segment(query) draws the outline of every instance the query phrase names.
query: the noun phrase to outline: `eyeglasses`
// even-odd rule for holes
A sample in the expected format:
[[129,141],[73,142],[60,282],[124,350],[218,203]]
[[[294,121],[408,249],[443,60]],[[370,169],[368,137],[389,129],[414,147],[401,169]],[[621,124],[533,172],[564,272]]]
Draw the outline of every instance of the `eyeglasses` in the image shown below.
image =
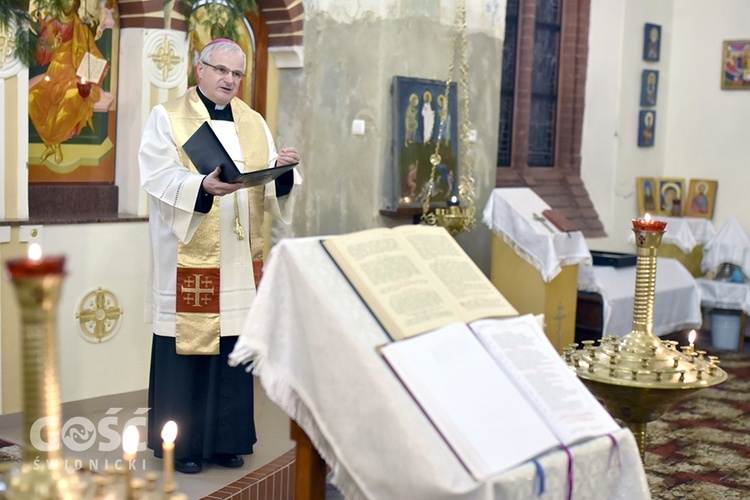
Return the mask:
[[240,80],[246,76],[243,72],[236,70],[231,70],[226,67],[222,65],[213,65],[204,61],[200,61],[205,65],[210,67],[218,74],[223,77],[226,77],[230,72],[235,80]]

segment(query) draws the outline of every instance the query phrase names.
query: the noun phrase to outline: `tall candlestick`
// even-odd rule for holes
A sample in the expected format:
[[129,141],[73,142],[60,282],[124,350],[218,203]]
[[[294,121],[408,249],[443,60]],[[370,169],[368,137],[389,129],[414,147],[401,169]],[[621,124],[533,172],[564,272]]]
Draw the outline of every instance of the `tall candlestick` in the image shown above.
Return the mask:
[[163,442],[163,488],[164,492],[173,491],[173,484],[172,480],[173,474],[174,450],[174,443],[177,433],[177,426],[175,422],[170,420],[164,426],[161,435]]
[[[10,471],[5,496],[10,499],[19,498],[72,498],[79,494],[85,486],[78,474],[63,466],[61,448],[61,406],[56,327],[57,304],[63,277],[64,257],[43,257],[40,245],[33,243],[29,246],[27,257],[8,260],[6,264],[21,308],[21,322],[23,404],[26,440],[23,463]],[[37,431],[32,431],[33,427],[43,421],[45,425]]]

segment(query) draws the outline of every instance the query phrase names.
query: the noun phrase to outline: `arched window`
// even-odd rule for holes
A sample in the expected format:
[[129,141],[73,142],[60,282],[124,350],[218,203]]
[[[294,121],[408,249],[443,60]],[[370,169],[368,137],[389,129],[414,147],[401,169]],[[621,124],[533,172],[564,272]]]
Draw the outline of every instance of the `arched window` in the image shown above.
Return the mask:
[[580,177],[580,163],[588,43],[590,0],[507,0],[506,28],[503,58],[496,186],[501,187],[522,186],[532,188],[552,207],[561,211],[589,237],[605,236],[603,226],[599,220]]

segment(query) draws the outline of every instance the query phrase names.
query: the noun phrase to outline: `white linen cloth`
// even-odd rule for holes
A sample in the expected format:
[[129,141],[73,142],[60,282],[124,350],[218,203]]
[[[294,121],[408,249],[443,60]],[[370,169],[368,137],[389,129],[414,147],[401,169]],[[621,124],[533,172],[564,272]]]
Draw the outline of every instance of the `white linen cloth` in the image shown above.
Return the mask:
[[710,241],[704,246],[703,257],[701,264],[701,270],[704,272],[712,271],[717,272],[720,265],[724,263],[730,263],[741,267],[745,276],[750,276],[750,239],[745,231],[740,224],[736,217],[730,216],[722,227]]
[[[332,470],[332,481],[348,499],[515,499],[536,498],[539,487],[533,462],[479,483],[471,477],[377,352],[377,347],[389,341],[387,336],[323,248],[318,238],[283,240],[274,247],[267,261],[263,279],[249,317],[230,359],[230,364],[254,360],[253,373],[258,376],[270,399],[282,408],[306,433]],[[636,443],[630,431],[623,429],[614,434],[619,446],[614,447],[609,437],[597,438],[572,447],[574,499],[628,499],[649,498],[648,488]],[[568,457],[563,451],[553,451],[538,459],[545,475],[545,499],[566,499]]]
[[737,283],[709,280],[702,278],[697,278],[696,281],[699,286],[701,294],[701,304],[705,307],[730,310],[742,310],[745,314],[750,315],[750,286],[746,283]]
[[[700,291],[695,279],[677,259],[658,257],[657,263],[654,305],[654,316],[653,333],[658,336],[674,332],[682,329],[699,328],[702,324],[701,301]],[[602,296],[603,310],[603,336],[614,334],[621,336],[632,332],[636,266],[632,266],[617,268],[609,266],[579,266],[578,283],[578,290],[598,293]]]
[[[696,217],[674,217],[658,215],[651,217],[656,220],[667,222],[666,230],[662,238],[662,243],[669,244],[673,244],[685,253],[689,253],[697,246],[702,244],[704,245],[713,238],[715,234],[715,230],[713,225],[709,219]],[[627,241],[635,243],[635,234],[631,231]]]
[[552,208],[529,188],[498,188],[493,190],[483,212],[483,221],[495,235],[501,238],[522,258],[538,270],[544,282],[550,282],[562,271],[562,267],[582,263],[591,265],[592,259],[581,231],[561,232],[548,220],[545,224],[534,219],[534,213],[542,218],[542,211]]

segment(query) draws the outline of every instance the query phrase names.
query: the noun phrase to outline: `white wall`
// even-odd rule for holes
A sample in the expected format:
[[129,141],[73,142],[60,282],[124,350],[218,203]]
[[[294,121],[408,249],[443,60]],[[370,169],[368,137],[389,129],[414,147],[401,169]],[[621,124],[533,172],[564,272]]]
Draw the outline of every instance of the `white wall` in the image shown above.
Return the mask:
[[[668,90],[673,54],[672,46],[673,0],[592,0],[589,51],[583,135],[581,175],[608,234],[607,238],[589,239],[588,244],[591,250],[633,251],[634,246],[626,241],[630,233],[630,220],[638,215],[635,191],[635,178],[639,176],[665,176],[665,157],[668,146],[668,120],[671,98]],[[659,70],[659,85],[656,110],[656,128],[654,147],[637,147],[637,138],[640,104],[641,75],[644,69]],[[662,25],[661,55],[659,62],[646,62],[642,58],[645,23]]]
[[[151,262],[148,222],[125,222],[72,225],[48,225],[43,227],[40,243],[46,255],[66,255],[66,273],[57,310],[58,319],[57,328],[62,401],[66,402],[146,389],[148,384],[152,332],[150,324],[144,323],[144,299],[146,291],[145,279]],[[88,343],[81,335],[75,316],[83,296],[99,287],[110,291],[119,297],[124,314],[118,333],[109,341],[99,344]]]
[[[592,0],[590,46],[582,151],[582,176],[608,234],[607,238],[589,239],[590,249],[633,251],[633,245],[627,242],[631,217],[638,216],[634,179],[639,176],[683,177],[688,184],[691,178],[717,179],[719,186],[713,224],[718,230],[730,215],[736,216],[747,232],[750,228],[750,198],[745,194],[750,181],[750,169],[746,169],[747,118],[750,114],[750,91],[729,91],[720,89],[722,40],[750,38],[750,3],[745,0],[659,0]],[[648,148],[637,148],[637,130],[641,73],[643,69],[657,69],[659,73],[655,146]],[[662,28],[661,58],[658,62],[642,61],[643,27],[645,23],[661,24]]]
[[747,193],[750,185],[750,173],[747,144],[750,138],[750,90],[721,90],[720,82],[721,76],[722,40],[750,40],[750,3],[746,0],[678,0],[675,1],[671,64],[668,87],[659,89],[660,95],[664,91],[669,94],[670,110],[667,122],[665,174],[673,177],[718,179],[718,190],[713,223],[718,230],[730,215],[737,217],[746,232],[750,230],[750,198]]

